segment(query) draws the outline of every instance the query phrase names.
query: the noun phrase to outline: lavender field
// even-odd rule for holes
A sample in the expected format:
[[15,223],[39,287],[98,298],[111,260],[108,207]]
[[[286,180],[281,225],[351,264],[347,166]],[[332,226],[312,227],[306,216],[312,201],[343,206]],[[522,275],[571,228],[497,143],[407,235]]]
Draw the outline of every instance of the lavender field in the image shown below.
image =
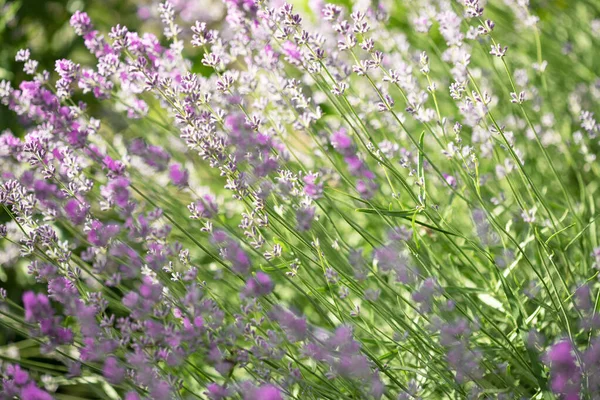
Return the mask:
[[95,399],[217,400],[600,399],[600,122],[600,0],[336,0],[331,4],[321,0],[104,0],[0,0],[0,400]]

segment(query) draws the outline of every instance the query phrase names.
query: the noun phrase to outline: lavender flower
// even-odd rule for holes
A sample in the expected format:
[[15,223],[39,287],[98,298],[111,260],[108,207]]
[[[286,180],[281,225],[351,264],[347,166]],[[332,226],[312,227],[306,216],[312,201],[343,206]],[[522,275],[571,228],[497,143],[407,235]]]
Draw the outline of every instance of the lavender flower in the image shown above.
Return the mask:
[[551,368],[552,373],[551,380],[551,388],[555,393],[564,395],[566,399],[571,399],[579,398],[581,379],[581,373],[580,369],[577,365],[575,359],[572,346],[568,341],[561,341],[551,347],[547,354],[547,361]]

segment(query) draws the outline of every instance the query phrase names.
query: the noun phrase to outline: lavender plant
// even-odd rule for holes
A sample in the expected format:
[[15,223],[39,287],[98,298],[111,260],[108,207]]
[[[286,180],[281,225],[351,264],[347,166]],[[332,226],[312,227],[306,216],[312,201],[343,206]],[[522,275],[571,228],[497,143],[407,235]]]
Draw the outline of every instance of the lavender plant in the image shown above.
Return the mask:
[[86,12],[75,12],[70,24],[96,61],[85,66],[68,59],[57,59],[53,71],[45,70],[27,48],[15,54],[30,80],[0,83],[0,102],[20,118],[23,133],[4,131],[0,136],[0,203],[6,223],[0,225],[2,270],[27,268],[29,289],[20,295],[11,286],[1,289],[0,323],[8,339],[0,349],[3,399],[42,400],[56,398],[263,400],[302,399],[509,399],[600,399],[600,314],[597,137],[600,127],[594,116],[600,94],[597,60],[592,56],[600,38],[597,1],[547,2],[540,8],[526,0],[359,1],[348,7],[311,0],[309,14],[279,0],[224,0],[226,15],[222,24],[199,22],[185,29],[172,3],[161,3],[157,9],[164,33],[139,33],[117,24],[108,32],[98,31]]

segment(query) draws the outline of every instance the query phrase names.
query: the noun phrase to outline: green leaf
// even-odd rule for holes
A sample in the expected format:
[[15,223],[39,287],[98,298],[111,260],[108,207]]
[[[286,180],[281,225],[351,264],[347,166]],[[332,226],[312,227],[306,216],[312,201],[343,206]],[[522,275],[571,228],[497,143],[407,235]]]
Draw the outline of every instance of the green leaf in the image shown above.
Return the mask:
[[359,208],[355,211],[364,213],[384,215],[392,217],[412,217],[417,212],[415,209],[400,211],[387,210],[383,209],[367,208]]
[[593,218],[589,221],[589,222],[581,231],[576,234],[572,240],[568,243],[564,249],[565,252],[574,242],[576,242],[579,237],[589,228],[593,225],[596,220],[600,217],[600,213]]
[[415,218],[418,212],[416,209],[407,210],[401,211],[395,211],[382,209],[366,208],[359,208],[354,211],[365,213],[372,214],[384,215],[397,218],[402,218],[411,221],[411,223],[420,225],[429,229],[449,235],[454,236],[461,237],[461,235],[456,234],[420,221]]
[[417,172],[420,185],[420,200],[424,208],[426,205],[426,190],[424,170],[424,137],[425,131],[423,131],[420,136],[419,141],[418,167]]

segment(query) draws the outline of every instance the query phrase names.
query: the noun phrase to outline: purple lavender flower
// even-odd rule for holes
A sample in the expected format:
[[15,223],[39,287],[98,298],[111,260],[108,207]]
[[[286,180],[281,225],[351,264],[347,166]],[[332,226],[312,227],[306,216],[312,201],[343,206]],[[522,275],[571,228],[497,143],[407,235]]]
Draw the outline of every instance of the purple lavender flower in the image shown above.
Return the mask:
[[28,291],[23,294],[23,303],[25,310],[25,320],[29,322],[37,322],[45,318],[51,317],[54,313],[47,296],[41,293],[37,294],[31,291]]
[[272,311],[272,316],[280,325],[284,330],[288,339],[292,342],[302,341],[308,333],[308,327],[306,319],[298,317],[291,312],[279,307]]
[[104,376],[107,380],[109,382],[113,384],[118,384],[122,382],[125,377],[125,369],[119,366],[118,361],[115,357],[111,356],[106,358],[102,371]]
[[274,285],[269,275],[261,271],[258,271],[255,277],[247,280],[246,285],[244,292],[245,295],[253,297],[264,296],[269,294],[273,291]]
[[9,364],[6,368],[6,372],[8,376],[12,377],[14,382],[18,386],[24,386],[28,382],[30,378],[29,374],[18,365]]
[[572,344],[568,340],[564,340],[557,343],[550,348],[546,356],[546,359],[551,371],[551,389],[557,394],[565,395],[565,399],[574,400],[579,398],[582,375],[580,367],[577,365]]
[[120,229],[119,225],[115,224],[104,224],[97,220],[93,220],[89,225],[89,229],[87,234],[87,238],[90,243],[96,246],[103,247],[107,245],[111,239],[119,233]]
[[211,400],[222,400],[229,396],[230,395],[230,391],[226,388],[218,384],[214,383],[211,383],[207,385],[207,390],[205,393],[209,398]]
[[21,390],[20,395],[21,400],[52,400],[53,398],[49,393],[37,387],[34,383],[30,383]]
[[204,195],[203,197],[194,203],[190,204],[188,208],[193,219],[207,218],[209,219],[214,217],[218,212],[218,206],[215,199],[212,195]]
[[129,188],[130,182],[128,178],[122,177],[118,177],[108,182],[106,186],[102,187],[101,192],[108,202],[112,204],[115,204],[119,207],[124,208],[127,206],[129,199]]
[[244,396],[244,400],[284,400],[279,390],[275,386],[267,384],[259,387],[251,391]]
[[359,157],[351,138],[349,137],[344,129],[340,129],[332,134],[330,140],[333,146],[338,152],[344,156],[344,160],[348,167],[349,172],[354,176],[359,178],[356,183],[356,189],[363,199],[370,199],[378,188],[378,186],[374,179],[375,175],[366,165],[363,160]]
[[189,177],[189,172],[185,169],[179,164],[172,164],[169,169],[169,175],[171,182],[175,185],[181,187],[187,186]]
[[78,225],[82,224],[86,220],[87,214],[89,207],[82,199],[70,199],[65,203],[64,207],[64,211],[67,217],[73,224]]
[[92,29],[91,20],[86,12],[76,11],[70,19],[70,23],[73,28],[78,35],[83,36],[89,33]]
[[319,173],[309,173],[302,178],[305,184],[304,189],[305,193],[314,200],[316,200],[322,197],[323,189],[323,182],[317,182],[319,178]]
[[298,231],[302,232],[310,230],[315,217],[315,211],[316,211],[315,207],[308,205],[302,205],[296,212],[296,219],[297,223],[296,228],[297,226]]

